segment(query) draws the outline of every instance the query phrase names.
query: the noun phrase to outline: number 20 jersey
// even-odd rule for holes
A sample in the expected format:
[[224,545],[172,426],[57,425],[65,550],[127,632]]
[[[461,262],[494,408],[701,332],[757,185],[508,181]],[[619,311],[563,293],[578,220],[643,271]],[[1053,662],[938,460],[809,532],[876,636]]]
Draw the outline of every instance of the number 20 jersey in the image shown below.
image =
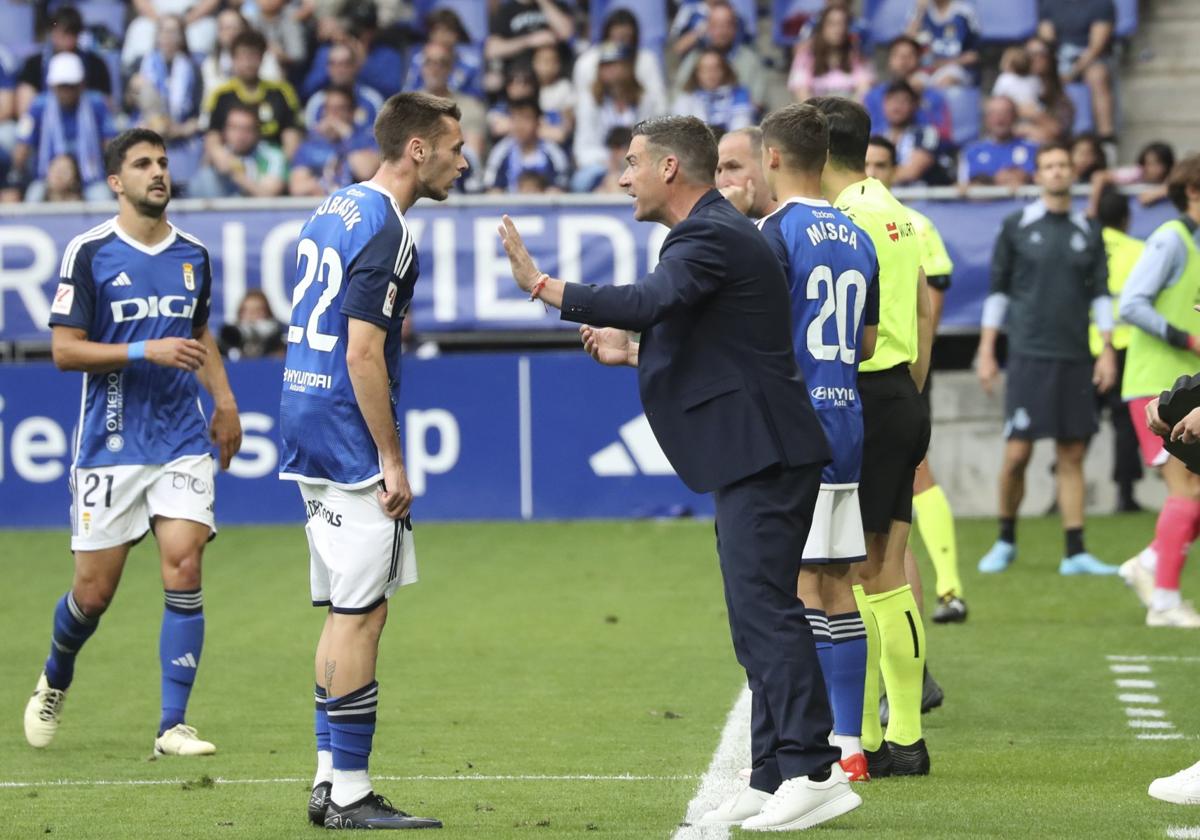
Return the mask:
[[793,198],[758,223],[784,269],[790,289],[795,352],[834,459],[823,471],[822,484],[837,486],[856,485],[860,478],[863,440],[862,410],[857,387],[857,373],[864,325],[879,323],[878,261],[872,240],[844,214],[823,201]]
[[320,204],[302,229],[297,244],[297,262],[280,409],[281,456],[280,478],[309,483],[330,484],[352,489],[369,486],[381,477],[378,452],[358,405],[346,365],[349,318],[369,322],[386,331],[384,350],[394,417],[399,418],[401,329],[420,270],[414,240],[393,197],[382,188],[365,181],[337,191]]

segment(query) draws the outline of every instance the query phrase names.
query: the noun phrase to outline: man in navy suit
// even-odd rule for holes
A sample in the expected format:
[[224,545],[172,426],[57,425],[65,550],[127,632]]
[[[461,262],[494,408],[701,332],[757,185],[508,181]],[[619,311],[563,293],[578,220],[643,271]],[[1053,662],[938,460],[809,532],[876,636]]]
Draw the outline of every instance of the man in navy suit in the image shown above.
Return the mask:
[[[806,829],[861,805],[837,762],[840,753],[827,743],[832,719],[812,637],[795,587],[824,465],[831,457],[792,350],[789,291],[781,267],[761,233],[712,186],[718,150],[710,129],[696,118],[671,116],[636,125],[620,183],[635,200],[635,219],[666,224],[671,230],[662,247],[657,268],[633,286],[589,286],[556,280],[538,270],[507,215],[499,229],[518,285],[533,297],[561,310],[563,319],[590,325],[580,328],[587,351],[602,364],[636,366],[644,410],[658,441],[679,476],[695,492],[715,492],[717,544],[734,647],[752,690],[752,773],[749,786],[703,817],[702,824],[739,825],[748,830]],[[632,341],[627,331],[641,333],[640,341]]]

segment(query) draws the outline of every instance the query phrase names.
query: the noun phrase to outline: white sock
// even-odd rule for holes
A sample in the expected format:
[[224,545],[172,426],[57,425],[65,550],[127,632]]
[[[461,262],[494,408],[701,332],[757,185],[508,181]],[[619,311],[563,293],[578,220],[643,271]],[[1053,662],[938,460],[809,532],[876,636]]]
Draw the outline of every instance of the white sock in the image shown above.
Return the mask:
[[332,751],[327,750],[322,750],[317,752],[317,766],[316,773],[314,778],[313,787],[326,782],[332,782],[333,778]]
[[830,738],[830,745],[837,747],[841,750],[841,758],[845,759],[853,755],[863,752],[860,736],[851,736],[847,735],[833,734]]
[[1138,560],[1142,568],[1153,573],[1156,569],[1157,561],[1157,555],[1155,551],[1152,547],[1147,547],[1140,552],[1138,556]]
[[1155,611],[1164,611],[1176,608],[1181,604],[1181,594],[1179,590],[1171,590],[1158,588],[1156,587],[1153,592],[1151,603],[1151,609]]
[[341,808],[357,802],[372,792],[373,788],[367,770],[341,770],[333,769],[333,786],[331,794],[331,801]]

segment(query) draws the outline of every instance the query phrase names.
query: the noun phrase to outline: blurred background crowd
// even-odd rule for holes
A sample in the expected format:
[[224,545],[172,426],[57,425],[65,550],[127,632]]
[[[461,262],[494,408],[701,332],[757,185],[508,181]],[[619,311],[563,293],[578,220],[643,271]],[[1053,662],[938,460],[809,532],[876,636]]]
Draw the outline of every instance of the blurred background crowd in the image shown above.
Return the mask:
[[842,95],[864,102],[879,132],[898,147],[897,185],[1023,185],[1031,180],[1037,143],[1068,139],[1079,181],[1095,185],[1142,183],[1141,201],[1160,201],[1175,152],[1165,143],[1152,143],[1117,160],[1119,54],[1133,30],[1123,9],[1137,0],[988,0],[285,0],[85,0],[81,3],[0,1],[0,200],[48,201],[109,198],[101,157],[105,141],[127,126],[148,126],[168,137],[172,172],[179,195],[197,198],[319,196],[371,175],[379,159],[370,127],[382,101],[400,90],[420,90],[456,99],[462,111],[472,170],[458,187],[464,192],[615,192],[632,126],[643,118],[669,113],[699,115],[720,133],[754,124],[770,108],[814,95]]

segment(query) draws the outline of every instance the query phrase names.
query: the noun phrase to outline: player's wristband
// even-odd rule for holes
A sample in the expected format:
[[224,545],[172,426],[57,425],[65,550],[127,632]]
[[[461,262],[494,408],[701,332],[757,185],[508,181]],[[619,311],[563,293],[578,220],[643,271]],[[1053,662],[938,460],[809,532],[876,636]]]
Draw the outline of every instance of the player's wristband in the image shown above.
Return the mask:
[[145,359],[146,341],[138,341],[128,344],[127,351],[127,356],[130,361]]
[[539,295],[544,288],[550,278],[549,275],[543,272],[538,277],[530,289],[530,301],[536,301]]

